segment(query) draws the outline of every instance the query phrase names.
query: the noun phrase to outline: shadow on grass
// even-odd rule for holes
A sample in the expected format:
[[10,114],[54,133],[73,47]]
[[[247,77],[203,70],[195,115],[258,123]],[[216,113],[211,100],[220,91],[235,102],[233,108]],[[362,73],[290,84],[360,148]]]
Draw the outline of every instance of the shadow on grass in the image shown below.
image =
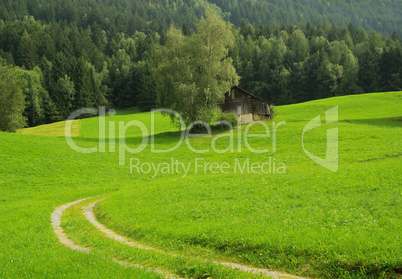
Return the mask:
[[350,278],[399,278],[402,270],[401,266],[397,263],[390,263],[386,262],[380,263],[371,263],[364,260],[352,260],[346,261],[338,259],[336,255],[314,252],[302,249],[298,250],[293,247],[280,246],[276,247],[240,242],[223,242],[216,240],[206,238],[190,237],[184,241],[190,245],[200,245],[232,257],[237,258],[237,261],[247,264],[254,265],[263,268],[279,269],[284,268],[298,274],[305,275],[310,275],[322,278],[337,278],[341,277]]
[[382,118],[362,119],[357,119],[348,120],[346,119],[342,121],[345,122],[355,124],[371,125],[383,127],[401,127],[402,125],[402,117],[393,117],[391,118]]
[[[165,132],[153,135],[154,137],[154,143],[157,145],[164,145],[168,146],[171,145],[173,146],[179,142],[183,132],[185,135],[185,131],[177,131],[173,132]],[[136,136],[132,137],[125,137],[125,143],[129,145],[138,145],[142,143],[144,137],[140,136]],[[211,135],[213,136],[217,135],[224,134],[230,131],[230,130],[221,127],[212,129]],[[94,143],[94,142],[99,143],[99,138],[92,138],[78,137],[73,140],[75,140],[83,142]],[[196,137],[209,137],[205,134],[199,134],[195,133]],[[116,144],[119,144],[121,138],[117,137],[115,139]],[[151,136],[146,136],[148,143],[151,143]],[[106,143],[110,139],[106,138]]]

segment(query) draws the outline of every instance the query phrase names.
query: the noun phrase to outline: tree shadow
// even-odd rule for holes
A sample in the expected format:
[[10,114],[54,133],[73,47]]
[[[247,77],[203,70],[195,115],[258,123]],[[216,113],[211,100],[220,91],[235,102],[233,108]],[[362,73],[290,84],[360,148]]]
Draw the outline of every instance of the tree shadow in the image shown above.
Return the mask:
[[[183,132],[185,136],[185,131],[173,131],[175,132],[169,131],[171,132],[166,132],[160,133],[153,135],[153,143],[156,145],[162,145],[167,146],[171,145],[173,146],[177,144],[180,140]],[[141,144],[144,138],[143,136],[132,136],[125,138],[125,143],[129,145],[137,145]],[[92,138],[78,137],[73,139],[81,142],[98,143],[100,138]],[[222,128],[223,127],[219,127],[212,130],[211,136],[227,133],[226,132],[230,131],[230,130]],[[149,145],[152,140],[152,136],[145,136],[146,140]],[[197,134],[196,132],[195,137],[206,137],[209,135],[203,134]],[[115,140],[115,144],[119,144],[121,138],[116,136]],[[111,140],[107,137],[104,141],[108,142]]]
[[390,118],[382,118],[362,119],[355,119],[348,120],[346,119],[342,121],[345,122],[356,124],[371,125],[382,127],[401,127],[402,125],[402,117],[392,117]]

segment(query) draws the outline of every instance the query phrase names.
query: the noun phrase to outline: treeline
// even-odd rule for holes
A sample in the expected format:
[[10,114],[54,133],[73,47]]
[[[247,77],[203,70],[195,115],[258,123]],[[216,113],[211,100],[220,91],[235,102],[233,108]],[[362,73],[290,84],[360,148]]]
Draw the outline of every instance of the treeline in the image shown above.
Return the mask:
[[207,9],[221,15],[225,20],[229,20],[239,28],[242,18],[256,27],[259,23],[266,24],[297,24],[310,22],[314,24],[320,24],[326,17],[331,23],[345,27],[350,21],[358,28],[362,27],[369,32],[373,30],[382,33],[390,34],[395,30],[401,33],[402,19],[402,12],[400,0],[360,0],[356,1],[342,0],[302,0],[298,1],[288,0],[198,0],[137,0],[133,1],[125,0],[99,0],[95,1],[87,0],[0,0],[0,19],[7,21],[21,20],[28,15],[34,16],[38,20],[42,20],[46,22],[57,21],[65,21],[69,23],[75,23],[80,27],[86,28],[95,22],[103,27],[109,24],[115,25],[119,32],[125,32],[132,36],[133,30],[145,31],[146,23],[154,21],[159,25],[164,24],[168,26],[173,23],[179,25],[188,24],[193,29],[197,24],[197,20],[205,16]]
[[378,32],[391,34],[395,30],[400,30],[402,23],[402,12],[400,0],[381,0],[383,1],[371,0],[348,1],[342,0],[272,0],[268,1],[264,0],[210,0],[210,2],[215,4],[220,7],[223,12],[230,14],[230,21],[239,27],[243,18],[256,26],[261,22],[263,24],[275,24],[280,25],[281,23],[298,25],[302,22],[310,22],[314,24],[319,24],[326,18],[332,23],[344,27],[351,22],[359,28],[362,27],[366,30],[370,31],[374,30]]
[[175,24],[179,26],[186,24],[191,28],[195,28],[199,19],[206,14],[206,9],[211,10],[215,13],[220,14],[220,10],[216,5],[212,4],[205,0],[165,0],[161,1],[139,0],[132,1],[126,0],[118,0],[114,1],[106,0],[98,0],[96,1],[86,0],[0,0],[0,19],[6,22],[9,21],[22,20],[27,16],[32,16],[37,20],[47,23],[54,21],[70,24],[74,23],[79,27],[86,28],[96,23],[103,29],[107,29],[112,25],[116,28],[118,32],[124,32],[131,36],[136,31],[145,32],[150,22],[153,28],[158,26]]
[[352,23],[346,28],[335,26],[325,20],[322,24],[315,26],[311,24],[278,28],[270,25],[261,25],[256,29],[251,25],[243,22],[240,29],[235,31],[237,45],[232,51],[231,55],[238,73],[242,78],[240,82],[242,87],[259,96],[277,104],[288,104],[341,95],[388,91],[402,90],[402,53],[401,42],[398,34],[394,32],[391,37],[385,37],[373,31],[368,34],[363,28],[357,29]]
[[42,24],[31,17],[27,17],[22,21],[16,21],[6,24],[0,23],[0,56],[7,64],[21,67],[17,72],[24,72],[31,76],[37,86],[34,91],[25,91],[26,105],[24,115],[27,119],[27,125],[32,126],[65,119],[74,110],[84,107],[95,107],[105,105],[111,105],[120,107],[131,106],[140,106],[144,109],[154,106],[153,87],[146,61],[148,56],[152,56],[152,49],[163,40],[156,30],[149,29],[145,32],[137,32],[132,37],[118,32],[116,27],[112,25],[106,31],[96,23],[86,29],[62,22],[58,23]]
[[[15,73],[3,75],[2,84],[7,84],[6,77],[19,79],[16,86],[20,86],[25,100],[23,115],[28,126],[33,126],[65,119],[73,111],[79,108],[100,106],[131,107],[135,106],[145,110],[155,106],[156,85],[151,72],[155,68],[154,53],[162,45],[166,43],[167,26],[153,21],[145,21],[134,23],[129,31],[121,31],[122,28],[107,20],[81,21],[84,19],[51,21],[36,20],[33,16],[26,16],[21,20],[0,20],[0,55],[2,68]],[[260,25],[256,27],[243,21],[240,28],[233,28],[236,42],[230,53],[235,67],[241,78],[240,86],[249,91],[276,104],[285,104],[338,95],[380,91],[401,90],[401,43],[397,32],[390,37],[374,32],[367,33],[351,24],[346,28],[333,25],[325,20],[317,26],[312,24],[290,25]],[[187,36],[194,32],[193,28],[184,22],[181,26],[182,33]]]

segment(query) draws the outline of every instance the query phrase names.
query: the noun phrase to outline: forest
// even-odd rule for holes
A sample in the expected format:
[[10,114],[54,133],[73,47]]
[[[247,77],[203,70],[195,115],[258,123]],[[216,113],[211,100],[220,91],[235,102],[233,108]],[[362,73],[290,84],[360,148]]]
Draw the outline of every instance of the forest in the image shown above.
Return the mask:
[[4,116],[0,122],[0,130],[13,131],[24,126],[34,126],[66,119],[71,112],[82,107],[112,106],[120,108],[135,107],[145,110],[155,107],[157,85],[152,72],[155,67],[155,54],[160,47],[166,44],[169,27],[174,26],[181,31],[183,36],[190,36],[197,31],[197,23],[209,11],[233,23],[231,28],[235,41],[228,53],[240,78],[240,86],[248,91],[277,105],[295,103],[333,96],[374,92],[402,90],[402,51],[400,35],[400,8],[397,1],[388,0],[385,6],[371,1],[354,1],[352,5],[347,1],[302,1],[305,5],[284,1],[213,1],[193,0],[177,1],[167,0],[158,2],[150,1],[83,1],[1,0],[0,6],[0,113]]

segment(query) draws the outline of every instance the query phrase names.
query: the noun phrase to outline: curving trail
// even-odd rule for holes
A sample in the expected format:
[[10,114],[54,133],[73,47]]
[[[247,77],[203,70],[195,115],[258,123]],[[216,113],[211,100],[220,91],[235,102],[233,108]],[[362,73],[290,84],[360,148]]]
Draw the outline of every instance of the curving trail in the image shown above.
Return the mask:
[[[62,227],[61,226],[61,218],[64,212],[70,207],[76,204],[89,199],[92,197],[88,197],[90,198],[85,198],[57,207],[51,215],[51,224],[53,228],[55,234],[61,243],[66,246],[74,250],[82,252],[89,253],[91,249],[84,247],[82,247],[76,244],[66,236]],[[158,274],[162,276],[167,279],[182,279],[184,278],[179,278],[167,275],[165,275],[163,271],[157,269],[145,267],[138,264],[131,264],[120,261],[113,259],[113,261],[123,266],[127,266],[129,267],[141,269],[149,272],[153,272]],[[139,249],[147,249],[143,247]]]
[[[122,243],[128,246],[140,249],[157,251],[157,252],[174,256],[179,256],[177,255],[164,252],[153,247],[146,246],[129,240],[123,236],[119,235],[113,231],[107,228],[102,224],[97,221],[93,210],[96,204],[102,200],[100,200],[90,204],[86,207],[83,207],[83,211],[85,216],[89,222],[93,224],[96,228],[106,234],[106,236],[117,241]],[[306,278],[297,276],[265,269],[249,267],[241,264],[228,262],[213,261],[213,263],[222,265],[233,269],[237,269],[249,273],[258,274],[262,276],[267,277],[278,279],[304,279]]]
[[241,264],[228,262],[222,262],[214,261],[214,263],[215,263],[229,267],[229,268],[241,270],[245,272],[256,274],[276,279],[306,279],[305,277],[301,277],[284,273],[279,272],[266,269],[249,267]]
[[130,264],[122,261],[114,260],[113,261],[123,266],[127,266],[129,267],[141,269],[145,270],[149,272],[153,272],[158,274],[162,276],[166,279],[185,279],[185,278],[169,276],[170,275],[164,275],[166,274],[162,271],[158,269],[149,268],[142,266],[138,264]]
[[107,236],[108,237],[112,239],[122,243],[128,246],[144,250],[150,250],[165,254],[167,254],[166,253],[153,247],[146,246],[136,242],[131,241],[126,238],[122,236],[117,234],[111,230],[107,228],[102,224],[97,221],[95,216],[93,210],[96,204],[102,201],[103,200],[100,200],[90,204],[86,207],[83,207],[83,212],[88,221]]
[[66,246],[74,250],[89,253],[91,249],[83,247],[82,247],[76,244],[66,236],[62,227],[61,226],[61,218],[65,210],[74,205],[81,202],[89,199],[90,198],[87,198],[79,200],[57,207],[51,216],[51,223],[54,231],[60,242],[61,243]]
[[[168,253],[153,247],[143,245],[132,241],[122,236],[107,228],[102,224],[97,221],[93,211],[96,204],[103,200],[99,200],[94,202],[83,208],[83,212],[88,221],[108,237],[131,247],[144,250],[151,250],[156,252],[173,256],[179,256],[179,255]],[[66,236],[62,227],[61,226],[61,218],[63,214],[69,207],[91,198],[85,198],[57,207],[51,216],[51,223],[54,231],[60,242],[64,245],[74,250],[89,253],[91,249],[84,247],[82,247],[76,244]],[[305,279],[305,278],[266,269],[255,268],[236,263],[216,261],[213,261],[213,263],[225,266],[234,269],[267,277],[278,279]],[[121,265],[146,270],[150,272],[154,272],[168,279],[183,279],[166,275],[165,275],[163,271],[157,269],[145,267],[138,264],[131,264],[120,261],[114,259],[113,261]]]

